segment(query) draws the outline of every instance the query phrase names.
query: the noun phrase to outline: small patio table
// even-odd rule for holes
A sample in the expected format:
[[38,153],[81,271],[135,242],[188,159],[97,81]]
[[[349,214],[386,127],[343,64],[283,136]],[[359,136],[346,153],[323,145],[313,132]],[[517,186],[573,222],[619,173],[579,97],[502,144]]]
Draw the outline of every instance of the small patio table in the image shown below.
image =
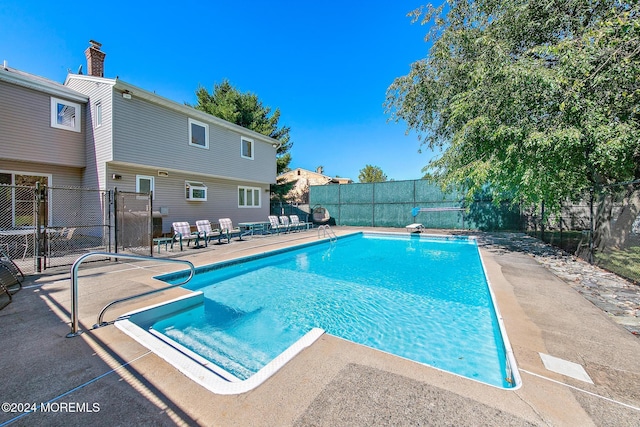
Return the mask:
[[268,230],[269,222],[259,221],[255,222],[245,222],[237,223],[242,232],[240,237],[247,236],[253,236],[258,232],[262,235]]

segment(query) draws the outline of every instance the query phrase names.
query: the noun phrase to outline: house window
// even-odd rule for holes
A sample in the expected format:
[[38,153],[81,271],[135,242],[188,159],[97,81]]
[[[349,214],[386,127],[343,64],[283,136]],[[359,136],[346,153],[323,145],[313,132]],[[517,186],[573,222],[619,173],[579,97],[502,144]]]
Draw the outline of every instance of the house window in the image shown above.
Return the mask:
[[238,187],[238,207],[243,208],[257,208],[261,207],[261,199],[260,201],[261,190],[260,188],[250,187]]
[[209,145],[209,132],[208,125],[189,118],[189,145],[208,149]]
[[250,139],[243,137],[241,137],[241,157],[244,158],[248,159],[252,159],[254,158],[253,149],[254,141]]
[[96,128],[101,126],[102,124],[102,105],[100,101],[98,101],[95,105],[95,126]]
[[136,175],[136,193],[153,193],[152,198],[155,199],[154,182],[154,177],[152,176]]
[[68,130],[77,132],[81,132],[81,108],[79,104],[51,97],[51,127]]
[[204,183],[200,182],[189,181],[185,181],[186,199],[193,201],[207,201],[207,187]]
[[[0,217],[0,228],[34,226],[35,224],[35,192],[33,188],[38,182],[42,185],[48,186],[51,181],[51,175],[39,175],[20,172],[0,171],[0,212],[4,213]],[[48,204],[52,203],[50,194],[48,200]],[[49,205],[45,208],[50,213]],[[9,186],[3,188],[2,184]]]

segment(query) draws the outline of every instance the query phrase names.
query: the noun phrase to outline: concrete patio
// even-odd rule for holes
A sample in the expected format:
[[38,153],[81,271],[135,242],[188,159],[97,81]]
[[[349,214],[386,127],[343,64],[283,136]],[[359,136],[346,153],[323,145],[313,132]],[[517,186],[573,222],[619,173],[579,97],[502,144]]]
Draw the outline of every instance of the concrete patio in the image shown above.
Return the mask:
[[[47,270],[46,274],[30,276],[11,304],[0,312],[1,401],[12,404],[0,410],[0,426],[91,425],[324,426],[417,425],[552,426],[640,426],[640,340],[526,251],[508,246],[501,235],[478,233],[481,253],[513,349],[523,384],[518,390],[502,390],[359,345],[325,334],[254,391],[234,396],[213,395],[113,326],[90,330],[102,306],[117,298],[164,286],[152,276],[183,268],[153,261],[87,263],[81,267],[79,285],[80,324],[85,333],[68,339],[70,299],[69,269]],[[162,251],[159,255],[187,259],[198,266],[319,239],[313,230],[239,241],[197,249]],[[116,307],[107,313],[107,318],[188,293],[178,288]],[[562,369],[569,361],[582,366],[592,383],[576,378],[571,372],[559,373],[546,368],[540,354],[560,359]],[[335,227],[338,236],[365,228]],[[24,414],[18,412],[27,404],[40,409]],[[378,229],[374,231],[406,232],[402,230]]]

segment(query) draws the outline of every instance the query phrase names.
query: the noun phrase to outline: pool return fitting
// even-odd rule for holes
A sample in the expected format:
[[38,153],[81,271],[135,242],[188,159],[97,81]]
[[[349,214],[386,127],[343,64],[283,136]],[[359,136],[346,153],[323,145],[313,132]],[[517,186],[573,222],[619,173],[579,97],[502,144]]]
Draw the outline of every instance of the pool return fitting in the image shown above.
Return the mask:
[[127,297],[115,300],[106,305],[99,313],[97,322],[92,329],[108,325],[113,322],[103,322],[103,317],[106,310],[116,304],[167,290],[176,287],[181,286],[189,282],[195,274],[195,267],[190,261],[134,255],[105,252],[90,252],[79,257],[74,263],[71,268],[71,305],[70,309],[71,315],[71,332],[65,336],[69,338],[80,335],[83,331],[78,328],[78,271],[80,266],[85,259],[98,256],[102,257],[141,260],[184,264],[189,266],[190,272],[186,280],[179,283]]

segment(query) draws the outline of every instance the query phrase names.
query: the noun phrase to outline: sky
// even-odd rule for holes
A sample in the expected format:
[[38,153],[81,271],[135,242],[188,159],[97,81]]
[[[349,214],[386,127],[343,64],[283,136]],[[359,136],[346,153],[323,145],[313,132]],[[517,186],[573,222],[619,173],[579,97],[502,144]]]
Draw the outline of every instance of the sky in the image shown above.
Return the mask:
[[421,179],[421,170],[434,154],[424,150],[419,154],[420,143],[415,132],[406,133],[406,124],[391,122],[383,106],[387,89],[395,78],[408,74],[411,63],[426,57],[429,45],[423,40],[429,28],[412,23],[407,13],[427,3],[423,0],[320,1],[186,0],[179,2],[114,1],[105,3],[69,3],[64,5],[48,0],[1,0],[0,5],[0,59],[10,67],[63,83],[69,71],[76,73],[81,64],[86,73],[85,51],[91,39],[100,42],[105,53],[105,77],[119,79],[179,103],[196,104],[195,91],[202,86],[211,92],[215,84],[227,79],[240,91],[255,93],[265,106],[281,109],[280,125],[291,127],[291,168],[315,169],[323,165],[325,175],[351,178],[357,183],[359,172],[367,165],[378,166],[391,180]]

